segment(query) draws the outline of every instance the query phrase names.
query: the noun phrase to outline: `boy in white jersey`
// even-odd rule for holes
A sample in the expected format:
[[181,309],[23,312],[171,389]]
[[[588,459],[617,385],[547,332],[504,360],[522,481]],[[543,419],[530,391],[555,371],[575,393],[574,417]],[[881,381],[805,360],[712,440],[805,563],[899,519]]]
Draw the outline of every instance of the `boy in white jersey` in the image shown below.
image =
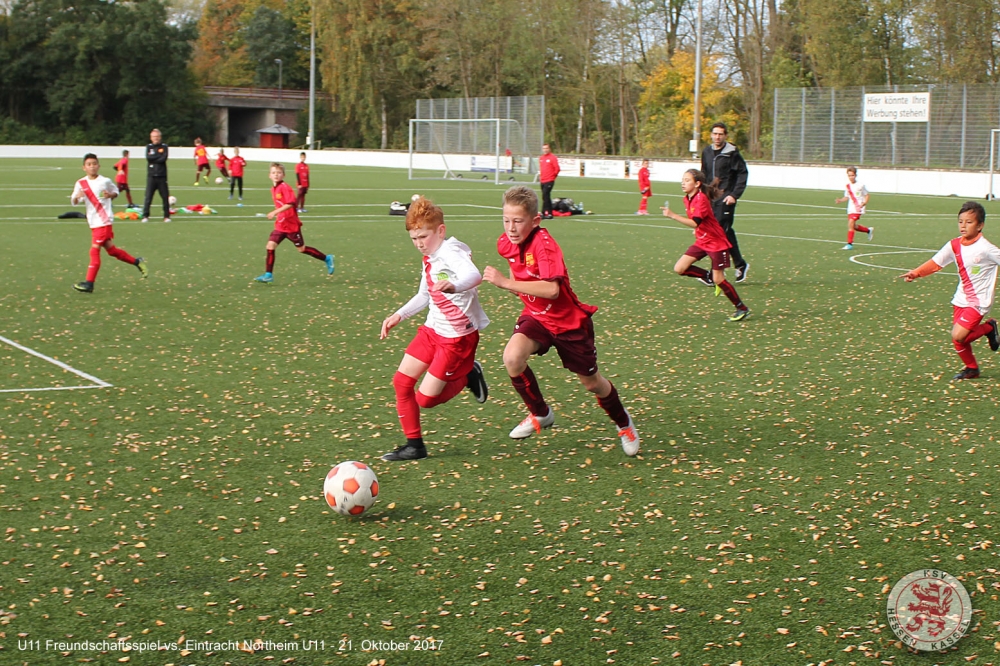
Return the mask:
[[954,308],[952,337],[955,348],[966,367],[954,377],[952,381],[978,378],[980,371],[971,347],[973,341],[983,336],[987,338],[991,350],[995,352],[1000,348],[1000,339],[996,319],[982,320],[990,309],[994,298],[997,268],[1000,263],[1000,249],[985,239],[982,235],[986,214],[983,206],[976,202],[970,201],[962,205],[958,218],[959,236],[948,243],[929,261],[901,276],[906,282],[935,273],[953,262],[958,265],[959,285],[951,302]]
[[119,192],[114,183],[108,178],[99,175],[100,164],[96,154],[89,153],[84,156],[83,167],[86,177],[77,181],[71,196],[72,206],[86,201],[87,218],[92,234],[92,244],[90,252],[90,263],[85,281],[74,284],[74,289],[81,292],[92,293],[101,262],[100,251],[102,247],[113,257],[119,260],[136,266],[144,279],[149,273],[142,257],[135,258],[113,244],[113,213],[112,202]]
[[857,182],[857,167],[847,167],[848,182],[845,186],[844,196],[834,200],[838,204],[847,202],[848,227],[847,244],[841,249],[846,250],[852,250],[856,230],[867,234],[869,242],[873,239],[874,227],[866,227],[859,224],[859,220],[865,212],[865,208],[869,200],[869,193],[863,183]]
[[[427,318],[408,346],[393,380],[397,404],[397,411],[406,439],[405,444],[381,457],[386,461],[415,460],[427,457],[420,424],[420,408],[431,408],[446,402],[467,386],[480,404],[486,401],[488,392],[481,365],[474,360],[480,331],[490,323],[479,302],[477,286],[482,282],[482,276],[472,260],[470,248],[453,237],[446,239],[443,212],[429,200],[420,197],[409,206],[405,226],[415,247],[424,256],[418,293],[381,324],[380,339],[385,339],[392,328],[429,306]],[[419,377],[426,372],[419,388],[413,392]]]

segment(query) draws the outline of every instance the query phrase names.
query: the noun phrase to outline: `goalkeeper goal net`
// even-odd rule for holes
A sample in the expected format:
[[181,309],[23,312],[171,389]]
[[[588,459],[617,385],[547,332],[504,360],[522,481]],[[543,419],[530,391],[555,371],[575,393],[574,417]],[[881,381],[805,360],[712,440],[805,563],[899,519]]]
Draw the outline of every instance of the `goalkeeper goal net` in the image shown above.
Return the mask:
[[495,183],[532,179],[531,159],[521,124],[517,120],[497,118],[480,119],[411,119],[409,123],[409,180],[434,179],[446,179],[488,181]]

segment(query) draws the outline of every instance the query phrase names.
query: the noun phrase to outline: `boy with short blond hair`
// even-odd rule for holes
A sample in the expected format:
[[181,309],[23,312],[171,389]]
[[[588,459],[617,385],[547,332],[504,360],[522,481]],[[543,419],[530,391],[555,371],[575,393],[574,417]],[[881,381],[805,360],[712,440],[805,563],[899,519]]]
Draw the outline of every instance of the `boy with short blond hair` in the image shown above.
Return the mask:
[[[475,359],[480,331],[490,323],[479,302],[478,288],[483,278],[471,258],[471,248],[454,237],[446,238],[443,211],[427,199],[419,196],[408,208],[405,226],[415,247],[424,257],[418,293],[382,323],[379,339],[386,339],[390,330],[402,321],[429,307],[427,318],[408,346],[392,382],[396,395],[397,412],[407,442],[381,457],[384,461],[416,460],[428,457],[420,425],[420,408],[432,408],[448,401],[465,388],[469,388],[479,404],[486,402],[488,391],[481,366]],[[415,393],[414,388],[421,374],[425,376]]]
[[483,280],[520,296],[525,306],[504,351],[504,364],[514,387],[530,412],[508,435],[514,439],[522,439],[554,425],[554,413],[544,399],[537,381],[527,362],[532,355],[543,355],[554,346],[564,367],[577,375],[586,389],[596,395],[598,403],[617,426],[622,448],[626,455],[633,456],[639,453],[640,440],[632,418],[622,404],[614,385],[599,373],[592,316],[598,308],[581,302],[571,288],[568,273],[561,249],[546,229],[541,227],[537,195],[527,186],[514,186],[506,191],[503,198],[503,233],[498,240],[498,253],[509,262],[510,274],[509,278],[492,266],[485,267]]

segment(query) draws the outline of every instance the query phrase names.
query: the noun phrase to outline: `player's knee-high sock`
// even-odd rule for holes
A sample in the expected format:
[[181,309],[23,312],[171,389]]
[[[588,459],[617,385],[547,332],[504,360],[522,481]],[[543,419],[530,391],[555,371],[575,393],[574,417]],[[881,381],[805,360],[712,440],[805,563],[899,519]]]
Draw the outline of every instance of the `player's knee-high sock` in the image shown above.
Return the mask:
[[726,280],[716,284],[723,292],[735,307],[740,308],[744,306],[734,286]]
[[964,342],[953,341],[954,346],[959,356],[968,368],[978,368],[978,364],[972,350],[971,346],[968,341]]
[[134,206],[134,204],[133,200],[131,196],[131,191],[132,190],[129,189],[125,190],[125,191],[129,207],[130,206]]
[[422,437],[420,421],[420,408],[414,390],[417,379],[396,371],[392,381],[396,396],[397,413],[406,439],[418,439]]
[[305,209],[305,204],[306,194],[304,191],[300,190],[297,195],[297,199],[296,206],[299,209]]
[[639,211],[642,212],[648,212],[648,196],[643,195],[640,202]]
[[601,408],[604,409],[609,416],[616,424],[620,428],[624,428],[628,426],[628,415],[624,407],[621,402],[617,391],[612,383],[610,393],[602,398],[597,396],[597,401]]
[[966,338],[965,343],[969,346],[974,341],[987,334],[992,330],[992,326],[984,322],[978,325],[970,331]]
[[310,246],[306,246],[303,253],[311,257],[324,261],[325,261],[327,255],[314,248]]
[[465,377],[451,381],[446,384],[442,393],[436,396],[428,396],[424,394],[418,389],[416,392],[416,402],[423,408],[428,409],[447,402],[465,389],[468,383],[467,379]]
[[512,384],[531,413],[535,416],[545,416],[549,413],[549,408],[542,396],[540,388],[537,381],[530,367],[526,367],[525,371],[521,374],[515,377],[511,377]]
[[862,225],[856,223],[855,226],[855,230],[858,232],[863,233],[867,233],[869,232],[869,228]]
[[692,265],[683,273],[680,275],[691,277],[698,279],[710,279],[711,277],[710,273],[706,269]]
[[87,273],[86,280],[88,282],[94,282],[101,266],[101,258],[100,247],[92,247],[90,251],[90,262]]
[[855,234],[855,230],[853,229],[849,229],[847,235],[847,243],[849,244],[853,244],[853,242]]
[[118,259],[120,261],[134,265],[136,263],[136,259],[124,250],[116,246],[113,246],[107,249],[108,254],[114,258]]
[[266,273],[273,273],[273,270],[275,262],[275,250],[271,250],[267,250],[266,267]]

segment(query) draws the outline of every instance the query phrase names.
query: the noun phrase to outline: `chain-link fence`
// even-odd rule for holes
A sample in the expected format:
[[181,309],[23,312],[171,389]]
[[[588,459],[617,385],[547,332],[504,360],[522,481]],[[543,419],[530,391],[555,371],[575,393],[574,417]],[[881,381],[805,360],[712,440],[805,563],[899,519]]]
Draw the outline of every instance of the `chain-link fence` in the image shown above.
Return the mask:
[[[780,162],[938,167],[985,169],[989,167],[990,130],[1000,127],[1000,86],[989,84],[960,85],[884,86],[858,87],[837,89],[827,88],[778,89],[774,90],[774,123],[773,160]],[[930,92],[930,122],[862,122],[865,94]]]
[[[510,97],[453,98],[417,100],[415,119],[428,120],[459,120],[496,118],[516,121],[516,125],[508,122],[501,130],[505,133],[500,141],[517,153],[540,154],[544,138],[545,96],[518,96]],[[515,128],[522,133],[520,137],[505,134]]]

